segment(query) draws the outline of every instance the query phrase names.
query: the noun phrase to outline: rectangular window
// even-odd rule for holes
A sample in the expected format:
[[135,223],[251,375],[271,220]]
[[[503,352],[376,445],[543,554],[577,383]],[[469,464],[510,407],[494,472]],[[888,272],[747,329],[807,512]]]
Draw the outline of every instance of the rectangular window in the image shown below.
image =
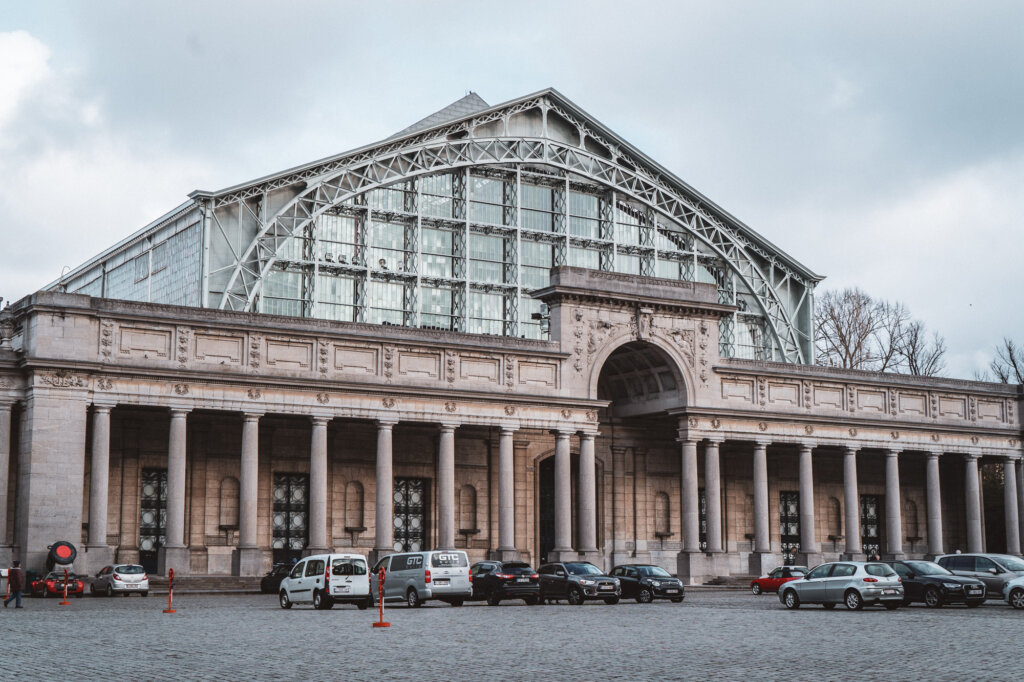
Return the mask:
[[499,179],[470,176],[470,221],[499,225],[503,224],[503,181]]
[[673,279],[682,279],[681,274],[680,263],[673,261],[660,260],[657,262],[656,273],[657,277]]
[[470,292],[468,300],[468,320],[467,331],[470,333],[499,335],[503,333],[503,299],[501,295],[481,292]]
[[571,191],[569,195],[569,233],[574,236],[596,239],[600,237],[599,200],[597,196]]
[[552,265],[552,245],[544,243],[522,240],[520,249],[521,269],[520,275],[522,288],[533,289],[546,287],[549,283],[549,276]]
[[350,216],[325,215],[320,217],[318,222],[319,256],[322,261],[346,264],[351,263],[355,254],[356,242],[356,219]]
[[149,252],[147,251],[134,259],[135,281],[140,281],[147,278],[150,273],[149,269],[150,265],[149,260]]
[[423,215],[427,216],[450,219],[460,218],[454,213],[453,186],[453,179],[450,173],[425,177],[420,179],[421,197],[421,208]]
[[454,276],[454,260],[452,256],[453,248],[453,235],[450,231],[427,228],[423,228],[421,233],[422,267],[423,275],[430,277],[444,277],[449,278]]
[[156,273],[166,268],[168,263],[168,246],[166,241],[153,247],[152,252],[152,273]]
[[455,327],[452,315],[452,307],[453,293],[451,289],[430,287],[424,286],[421,290],[421,304],[420,327],[451,330]]
[[262,308],[264,313],[281,315],[302,316],[302,277],[300,273],[280,270],[271,270],[264,278],[262,293]]
[[621,253],[617,253],[615,259],[615,271],[621,273],[639,275],[640,271],[640,260],[639,256]]
[[594,269],[600,269],[600,251],[595,249],[588,249],[574,246],[569,248],[568,257],[568,265],[578,267]]
[[521,184],[521,194],[522,226],[527,229],[549,232],[554,230],[552,189],[549,187]]
[[351,277],[324,275],[319,275],[317,282],[317,296],[319,307],[319,317],[339,321],[354,321],[356,304],[355,295],[355,282]]
[[504,239],[499,236],[492,236],[476,234],[469,234],[469,253],[470,257],[469,270],[469,280],[490,283],[504,283]]
[[372,324],[381,324],[402,325],[404,320],[403,301],[404,286],[400,283],[394,282],[370,281],[367,284],[367,310],[366,321]]

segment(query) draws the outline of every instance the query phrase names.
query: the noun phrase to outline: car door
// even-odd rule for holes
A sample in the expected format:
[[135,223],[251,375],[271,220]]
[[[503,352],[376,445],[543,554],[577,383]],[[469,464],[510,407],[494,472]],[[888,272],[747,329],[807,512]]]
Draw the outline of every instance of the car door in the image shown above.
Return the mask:
[[484,599],[492,587],[494,580],[491,574],[498,564],[491,562],[478,562],[472,566],[471,571],[472,579],[473,599]]
[[832,568],[832,564],[825,564],[815,568],[806,575],[805,580],[796,584],[796,585],[801,602],[822,602],[825,598],[825,593],[827,586],[826,580]]
[[305,566],[306,562],[302,561],[297,563],[292,569],[288,576],[282,583],[291,602],[302,601],[303,587]]
[[302,581],[303,592],[300,596],[303,601],[312,601],[314,592],[323,586],[323,579],[325,571],[325,562],[321,559],[310,559],[306,561],[306,566]]
[[986,557],[980,556],[975,556],[975,570],[974,577],[985,583],[986,587],[986,594],[988,597],[999,598],[1002,596],[1002,586],[1006,576],[1001,574],[1002,570],[995,562]]
[[776,568],[768,574],[767,578],[762,581],[762,589],[766,591],[777,591],[783,583],[784,568]]
[[825,587],[824,601],[831,603],[838,603],[843,601],[846,590],[857,571],[856,564],[834,564],[828,577],[823,580]]
[[923,598],[923,583],[909,567],[901,562],[892,562],[890,565],[900,578],[904,588],[904,596],[906,601],[921,601]]
[[636,594],[636,583],[634,579],[630,578],[629,569],[622,567],[616,567],[611,571],[610,575],[619,579],[621,588],[621,594],[622,598],[633,598]]
[[542,598],[551,593],[553,588],[554,569],[553,565],[548,564],[542,566],[538,569],[540,594]]
[[106,586],[109,582],[113,569],[112,566],[106,566],[98,573],[93,585],[93,591],[97,593],[105,591]]

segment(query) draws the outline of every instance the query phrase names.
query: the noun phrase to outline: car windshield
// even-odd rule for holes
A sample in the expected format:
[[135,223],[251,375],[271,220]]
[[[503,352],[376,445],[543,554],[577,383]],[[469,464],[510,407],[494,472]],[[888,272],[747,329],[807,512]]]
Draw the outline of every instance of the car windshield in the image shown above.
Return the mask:
[[904,563],[915,573],[919,575],[950,575],[951,572],[933,562],[925,561],[909,561]]
[[637,569],[641,575],[651,577],[661,577],[670,578],[671,576],[667,571],[660,567],[656,566],[639,566]]
[[1024,572],[1024,561],[1011,556],[1000,556],[999,559],[1006,569],[1016,572]]
[[122,574],[131,575],[140,574],[144,573],[144,568],[140,565],[122,565],[116,567],[115,571]]
[[569,573],[575,575],[603,575],[602,571],[592,564],[586,563],[566,563],[566,567]]
[[290,571],[292,566],[285,564],[277,566],[272,570],[272,575],[287,575]]
[[[64,576],[64,572],[51,572],[46,576],[46,580],[51,580],[58,579],[63,580]],[[77,575],[69,572],[67,577],[70,579],[77,579]]]

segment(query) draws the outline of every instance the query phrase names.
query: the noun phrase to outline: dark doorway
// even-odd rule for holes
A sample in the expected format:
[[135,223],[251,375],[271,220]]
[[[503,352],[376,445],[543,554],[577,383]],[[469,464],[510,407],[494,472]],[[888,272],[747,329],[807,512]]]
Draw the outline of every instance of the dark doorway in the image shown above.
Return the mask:
[[700,488],[698,501],[699,513],[699,549],[703,552],[707,552],[708,540],[707,507],[707,498],[705,488]]
[[400,552],[413,552],[425,550],[427,534],[426,528],[427,492],[427,479],[397,478],[394,482],[394,550]]
[[[555,456],[550,456],[541,461],[539,465],[539,508],[538,512],[539,528],[539,563],[545,563],[549,560],[548,555],[555,546]],[[570,507],[573,520],[573,527],[575,532],[576,504],[576,483],[578,479],[579,467],[579,458],[578,453],[572,453],[570,474],[571,480],[571,494]],[[573,536],[573,542],[577,543],[574,531]]]
[[799,493],[795,491],[780,491],[780,523],[781,545],[783,556],[783,564],[788,565],[794,565],[797,559],[796,555],[800,545]]
[[302,552],[308,542],[308,497],[309,477],[305,474],[279,474],[274,474],[273,495],[272,541],[273,559],[274,563],[286,563],[301,558]]
[[881,547],[879,513],[879,496],[873,495],[860,495],[861,532],[862,550],[867,556],[881,555]]
[[157,573],[158,551],[165,543],[167,491],[167,469],[143,469],[141,479],[139,537],[139,561],[148,573]]

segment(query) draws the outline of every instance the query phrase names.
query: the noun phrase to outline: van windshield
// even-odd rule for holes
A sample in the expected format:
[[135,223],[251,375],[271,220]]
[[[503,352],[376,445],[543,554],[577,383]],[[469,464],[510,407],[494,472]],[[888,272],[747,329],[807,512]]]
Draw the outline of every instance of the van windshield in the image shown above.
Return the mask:
[[467,556],[461,552],[438,552],[431,555],[431,566],[435,568],[468,567],[468,562]]
[[365,575],[367,568],[365,562],[360,559],[335,559],[332,564],[332,574],[336,576],[351,576],[356,575],[358,576]]

